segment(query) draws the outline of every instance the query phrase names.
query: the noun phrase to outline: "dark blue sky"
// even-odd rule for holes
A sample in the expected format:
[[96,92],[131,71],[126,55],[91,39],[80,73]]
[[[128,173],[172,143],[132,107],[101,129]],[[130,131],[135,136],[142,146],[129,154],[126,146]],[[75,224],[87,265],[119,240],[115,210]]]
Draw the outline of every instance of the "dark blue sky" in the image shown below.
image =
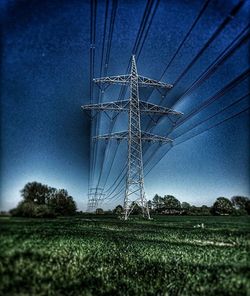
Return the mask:
[[[173,148],[144,145],[145,161],[153,155],[145,168],[146,173],[159,161],[146,177],[145,186],[148,199],[155,194],[172,194],[181,200],[197,205],[210,204],[219,196],[250,195],[249,180],[249,111],[245,111],[249,106],[249,18],[250,1],[205,1],[195,0],[143,1],[139,0],[97,1],[96,12],[91,1],[69,0],[47,1],[29,0],[1,1],[2,34],[1,106],[1,209],[13,208],[20,199],[19,191],[26,182],[35,180],[59,188],[66,188],[77,202],[79,209],[85,209],[87,201],[89,158],[90,119],[79,107],[90,102],[91,44],[94,52],[93,76],[126,74],[132,52],[136,55],[139,74],[174,84],[173,88],[163,99],[157,91],[142,90],[140,98],[184,112],[183,121],[169,136],[175,140]],[[96,157],[91,163],[93,169],[91,186],[99,185],[111,197],[122,189],[123,182],[114,190],[116,186],[110,187],[124,166],[126,157],[126,143],[104,143],[95,146]],[[128,96],[121,96],[120,87],[109,87],[102,99],[96,86],[93,90],[93,102],[114,100]],[[168,119],[162,119],[155,128],[148,118],[143,118],[143,127],[162,135],[167,135],[170,128]],[[98,129],[95,124],[92,132],[98,134],[110,132],[110,121],[103,115],[98,115]],[[125,116],[119,116],[112,131],[126,130],[127,120]],[[106,207],[122,202],[122,195],[116,195]],[[223,124],[218,124],[229,117]]]

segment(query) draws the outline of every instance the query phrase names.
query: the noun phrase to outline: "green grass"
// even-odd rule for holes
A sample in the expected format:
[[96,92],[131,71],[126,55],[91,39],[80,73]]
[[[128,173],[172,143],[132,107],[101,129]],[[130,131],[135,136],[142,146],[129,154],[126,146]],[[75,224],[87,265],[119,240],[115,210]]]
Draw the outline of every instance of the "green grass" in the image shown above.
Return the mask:
[[[36,219],[0,218],[0,295],[250,295],[250,263],[249,252],[250,240],[249,217],[155,217],[153,221],[146,221],[136,218],[126,223],[112,217],[96,216],[87,216],[82,218],[46,220]],[[202,223],[206,224],[204,229],[194,228],[195,224]]]

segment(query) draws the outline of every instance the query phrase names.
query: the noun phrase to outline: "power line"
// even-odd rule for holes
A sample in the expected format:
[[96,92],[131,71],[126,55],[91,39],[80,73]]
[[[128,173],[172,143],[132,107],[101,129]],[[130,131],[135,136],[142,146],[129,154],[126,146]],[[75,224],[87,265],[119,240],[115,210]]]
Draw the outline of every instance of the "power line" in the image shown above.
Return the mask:
[[220,54],[215,60],[212,64],[209,65],[206,69],[185,91],[178,99],[175,103],[174,107],[178,101],[178,103],[185,98],[185,96],[189,94],[196,89],[215,72],[218,68],[220,66],[239,48],[248,40],[250,35],[249,30],[249,23],[240,33]]
[[180,51],[186,41],[191,34],[193,30],[201,18],[209,4],[210,0],[207,0],[202,7],[202,8],[192,24],[190,28],[181,42],[178,47],[176,51],[168,63],[163,72],[160,78],[161,79],[165,74],[176,57]]
[[[211,129],[216,127],[236,117],[246,112],[250,109],[250,107],[248,107],[243,110],[223,120],[215,124],[200,132],[187,139],[180,142],[172,146],[174,146],[174,147],[179,145],[191,139],[208,131]],[[166,154],[164,154],[151,168],[145,175],[146,177],[155,166],[161,161]]]
[[[105,58],[104,73],[106,75],[108,68],[111,47],[113,35],[113,31],[115,22],[117,7],[117,0],[113,0],[112,2],[112,6],[108,35],[107,46]],[[105,23],[104,32],[105,32],[103,40],[102,53],[102,59],[104,55],[104,46],[106,34],[106,26],[108,10],[108,1],[106,2]],[[96,157],[98,149],[98,143],[94,142],[94,156],[95,154],[94,160],[94,164],[92,169],[93,175],[96,170]],[[102,163],[101,168],[100,174],[98,180],[97,188],[99,187],[100,179],[101,174],[102,176],[102,172],[104,164],[105,155],[107,154],[106,149],[105,150],[104,157],[101,163]],[[99,130],[100,122],[99,116],[98,118],[97,116],[96,129],[96,133],[97,135],[97,130]],[[104,62],[101,62],[101,73],[102,71],[102,63]],[[103,94],[102,90],[101,93],[101,99],[103,95]],[[100,101],[100,91],[99,93],[99,103]]]
[[226,110],[231,108],[233,106],[246,99],[250,94],[250,93],[247,93],[247,94],[241,97],[232,103],[220,110],[214,114],[199,122],[195,124],[190,128],[189,127],[188,131],[185,131],[177,136],[176,138],[175,136],[175,140],[188,132],[189,132],[200,125],[206,122],[215,117]]
[[[249,70],[247,70],[237,77],[232,81],[226,85],[223,89],[219,91],[213,96],[192,112],[185,118],[190,119],[192,113],[192,116],[197,113],[198,109],[200,111],[219,98],[226,93],[226,92],[234,87],[243,80],[249,75]],[[241,98],[227,107],[218,112],[214,115],[211,116],[211,118],[220,113],[231,106],[232,105],[236,104],[239,100],[243,100],[246,96],[242,97],[244,98]],[[154,156],[159,147],[151,154],[151,155],[147,160],[145,163],[145,168],[148,163],[149,163],[151,157],[152,158]],[[183,120],[181,123],[182,123],[185,121]],[[167,151],[164,155],[166,155]]]
[[[132,51],[135,52],[138,50],[139,46],[141,40],[151,11],[152,5],[156,2],[153,12],[152,16],[151,17],[151,21],[152,21],[153,18],[158,5],[159,0],[155,1],[148,1],[146,7],[144,11],[143,17],[138,31],[137,36],[135,41],[134,46]],[[109,127],[109,133],[111,133],[114,127],[116,121],[116,117],[112,116],[113,119],[110,126]],[[100,178],[102,175],[102,168],[99,175],[98,187],[100,182],[101,179]],[[110,145],[109,142],[105,150],[104,155],[106,155],[106,150],[109,149]],[[105,167],[104,166],[105,158],[103,158],[101,168]],[[123,88],[122,86],[121,91],[119,97],[120,99],[122,92],[122,90],[126,88]],[[113,157],[115,158],[116,157],[117,149]],[[148,30],[149,28],[152,22],[150,22],[149,26],[148,24]],[[111,50],[106,51],[109,53],[110,51]],[[107,70],[105,73],[106,76],[107,72]],[[114,17],[110,19],[113,19],[114,21]],[[110,40],[112,39],[110,38],[109,38]],[[145,36],[144,39],[145,41]],[[129,69],[129,64],[128,67]],[[96,150],[95,153],[96,155]]]
[[189,70],[196,62],[202,55],[204,53],[208,46],[210,46],[213,41],[215,40],[228,24],[236,15],[239,12],[245,1],[246,0],[240,0],[238,4],[234,7],[233,8],[224,20],[215,31],[195,57],[192,59],[188,65],[175,81],[174,83],[175,87],[179,82]]
[[[105,195],[105,199],[108,199],[117,189],[122,183],[126,177],[127,172],[126,171],[125,172],[126,168],[127,168],[127,163],[126,163],[125,170],[123,170],[124,171],[125,171],[122,175],[122,172],[119,176],[119,178],[122,176],[121,180],[120,180],[110,193],[106,196]],[[116,180],[118,180],[117,178]]]
[[103,62],[104,58],[105,46],[107,26],[108,13],[109,7],[109,0],[106,0],[106,5],[105,3],[106,8],[105,10],[104,27],[103,34],[102,47],[101,62],[100,73],[100,77],[102,76],[103,68]]
[[[215,101],[219,99],[225,95],[225,94],[236,86],[249,76],[250,70],[250,69],[248,69],[242,73],[234,79],[231,81],[224,87],[220,90],[214,95],[201,104],[195,109],[192,111],[180,121],[176,124],[173,130],[174,131],[175,130],[184,123],[191,118],[207,107]],[[156,149],[155,153],[156,153],[158,149]]]
[[[109,0],[106,0],[105,6],[105,10],[104,27],[103,31],[102,48],[101,60],[100,69],[100,76],[102,75],[103,67],[103,63],[105,47],[106,35],[106,31],[108,15],[109,4]],[[100,119],[97,115],[97,119],[95,125],[95,134],[97,134],[98,129],[99,131],[100,123]],[[98,143],[93,143],[94,145],[94,153],[96,156],[96,154],[98,150]],[[99,92],[98,97],[98,104],[101,100],[102,102],[102,97],[103,93],[101,92]],[[97,188],[99,188],[99,181],[96,187]],[[94,170],[95,170],[96,164],[93,169]],[[94,171],[93,172],[94,175]],[[93,77],[92,78],[93,80]],[[104,156],[105,158],[105,155]]]
[[[237,49],[245,43],[249,38],[249,23],[234,40],[228,45],[216,59],[213,63],[211,63],[208,67],[185,91],[178,99],[173,106],[175,108],[176,104],[183,100],[187,94],[188,95],[191,91],[193,91],[198,87],[216,71],[218,67],[222,65],[235,51]],[[150,125],[150,121],[147,126],[147,130],[148,129]],[[163,101],[163,98],[160,102],[161,105]]]
[[[247,107],[247,108],[217,123],[198,133],[187,139],[182,141],[177,144],[175,144],[169,148],[169,150],[151,167],[147,173],[145,173],[145,176],[147,176],[152,170],[164,157],[170,149],[187,141],[210,130],[211,129],[216,127],[238,116],[246,112],[250,109],[250,107]],[[123,186],[120,191],[108,199],[110,201],[116,197],[118,196],[119,198],[119,194],[125,189],[125,186]],[[238,101],[243,99],[243,97],[237,100],[237,103]],[[247,97],[245,96],[244,96],[245,99]],[[217,115],[219,114],[218,112]],[[146,164],[145,167],[147,166]]]
[[218,126],[238,116],[246,112],[250,109],[250,107],[248,107],[243,110],[223,120],[209,127],[203,131],[198,133],[187,139],[174,145],[175,146],[179,145],[199,135],[204,133],[205,132],[209,131],[209,130]]
[[138,49],[133,53],[137,55],[137,59],[139,59],[141,52],[143,48],[144,44],[146,40],[151,26],[155,15],[159,4],[159,0],[157,0],[155,5],[153,9],[152,10],[151,16],[146,30],[141,44],[140,48],[136,48]]
[[[217,99],[224,95],[226,92],[230,90],[238,84],[243,80],[249,75],[249,69],[245,71],[240,75],[227,84],[224,88],[219,91],[213,96],[207,100],[203,103],[197,108],[189,114],[188,115],[185,119],[186,120],[181,121],[181,124],[188,119],[193,116],[197,113],[202,110]],[[151,155],[147,161],[146,160],[146,164],[149,162],[150,158],[154,156],[159,147],[151,154]],[[178,123],[176,127],[180,125]],[[167,152],[164,154],[165,155]]]
[[[112,159],[110,167],[107,174],[106,175],[105,182],[104,180],[103,188],[105,188],[107,183],[107,181],[109,177],[113,167],[115,161],[115,157],[112,157]],[[117,151],[119,148],[119,146],[120,142],[118,142],[116,146],[116,148],[114,154],[115,156],[117,152]]]
[[[238,12],[242,6],[245,1],[240,1],[234,8],[231,12],[227,17],[208,40],[205,45],[195,58],[193,60],[197,61],[200,56],[202,55],[205,50],[214,40],[221,32],[228,23],[232,17],[234,17]],[[197,86],[207,78],[212,73],[211,68],[209,69],[208,67],[208,70],[205,70],[199,80],[196,80],[196,84],[193,83],[189,88],[190,91],[194,89],[194,85]],[[249,37],[249,32],[247,35],[242,37],[241,39],[237,44],[238,46],[243,44]],[[224,95],[225,93],[231,89],[232,88],[229,88],[225,90],[222,89],[218,95],[218,92],[215,96],[215,97],[219,95],[219,97]],[[213,68],[214,72],[216,68],[222,63],[222,59],[218,61],[218,57],[214,63],[216,63]],[[185,122],[185,119],[187,120],[191,118],[195,113],[191,112],[182,122],[181,120],[181,123]],[[221,54],[221,58],[223,54],[224,59],[228,57],[229,53],[224,50]],[[142,37],[142,33],[141,36],[139,30],[138,32],[139,36],[139,40],[137,44],[135,44],[136,48],[138,48],[140,42]],[[185,74],[185,70],[190,70],[186,68],[178,78],[177,80],[176,80],[178,84],[178,79],[181,79],[187,72]],[[200,108],[202,109],[197,109],[197,107],[195,112],[199,112],[208,106],[210,103],[207,105]],[[171,62],[171,64],[180,49],[177,49],[177,53],[174,54],[176,54],[173,58]],[[229,48],[233,43],[232,41],[229,46],[226,48]],[[213,115],[209,117],[211,118],[217,115]],[[183,43],[184,44],[185,40],[181,43],[181,47]],[[230,53],[231,55],[233,51],[231,49]],[[238,47],[234,46],[234,50]],[[208,5],[208,0],[205,4]],[[170,63],[167,67],[167,69],[170,65]],[[249,73],[245,76],[245,77],[249,75]],[[224,110],[228,108],[227,106]],[[204,122],[208,120],[207,118]],[[200,122],[197,126],[201,124]],[[202,7],[204,8],[205,5]],[[191,33],[192,29],[191,32],[189,29],[190,33]],[[235,104],[236,102],[232,103]],[[179,126],[180,124],[176,125]],[[149,6],[148,3],[147,6]],[[144,40],[145,42],[145,37]],[[212,100],[211,103],[213,102]],[[218,111],[217,114],[219,113]],[[110,175],[110,170],[109,173]]]
[[120,178],[125,171],[127,167],[127,162],[125,162],[125,163],[121,170],[120,174],[117,174],[117,176],[110,187],[104,192],[107,194],[112,190],[116,183]]
[[[94,70],[95,47],[95,36],[96,16],[96,0],[92,1],[91,2],[91,6],[90,25],[90,61],[89,59],[90,67],[90,78],[89,82],[90,90],[90,101],[92,104],[93,100],[93,87],[92,83]],[[93,156],[94,158],[92,147],[92,142],[90,139],[90,158],[89,165],[90,169],[89,172],[88,189],[90,190],[90,189],[93,177]],[[92,136],[93,131],[92,126],[90,132]],[[90,191],[89,190],[89,195],[90,193]]]
[[116,16],[117,9],[118,3],[118,1],[117,0],[113,0],[112,3],[111,19],[109,29],[107,45],[107,49],[105,59],[105,66],[104,75],[106,76],[107,74],[109,62],[110,56],[111,47],[112,43],[113,33]]
[[[241,82],[249,76],[250,70],[248,69],[242,73],[234,79],[231,81],[224,87],[220,90],[214,95],[212,96],[207,100],[201,104],[197,108],[192,111],[182,120],[174,126],[173,132],[175,130],[184,123],[198,113],[203,110],[215,101],[219,99],[225,95],[225,93],[232,89]],[[155,150],[153,156],[154,154],[155,156],[159,149],[159,147],[158,146]],[[145,154],[147,151],[146,149]],[[164,154],[165,155],[168,151]]]
[[225,86],[214,95],[212,96],[191,112],[182,120],[175,126],[175,128],[179,127],[181,125],[196,114],[204,109],[218,99],[222,97],[226,93],[232,89],[248,77],[250,73],[250,68],[249,68],[232,80]]
[[[220,54],[206,69],[181,95],[177,100],[172,107],[175,107],[177,103],[180,103],[185,97],[196,89],[215,72],[218,68],[220,66],[240,47],[249,39],[249,23],[240,33]],[[147,126],[148,129],[150,125],[150,121]],[[163,98],[160,102],[161,105],[163,101]],[[155,122],[158,123],[159,121]]]

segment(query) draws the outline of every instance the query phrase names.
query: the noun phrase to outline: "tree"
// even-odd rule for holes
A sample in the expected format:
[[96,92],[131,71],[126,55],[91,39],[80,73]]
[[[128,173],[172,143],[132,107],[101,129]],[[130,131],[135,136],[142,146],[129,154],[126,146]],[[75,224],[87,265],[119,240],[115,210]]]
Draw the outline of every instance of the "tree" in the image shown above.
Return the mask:
[[45,204],[43,205],[35,205],[35,217],[42,218],[54,218],[56,215],[54,211],[46,205]]
[[181,209],[181,204],[179,200],[173,196],[171,195],[165,195],[163,199],[164,204],[164,208],[167,209],[173,209],[178,210],[176,209]]
[[206,205],[202,205],[201,208],[201,215],[207,216],[211,215],[211,211],[210,213],[211,209],[211,208]]
[[162,208],[163,206],[163,198],[157,194],[156,194],[153,199],[152,202],[153,208],[156,210],[158,210]]
[[73,196],[69,196],[67,191],[63,189],[58,189],[60,190],[57,190],[52,198],[50,198],[48,205],[53,209],[56,215],[69,216],[75,214],[76,210],[76,205],[72,197]]
[[186,202],[182,202],[181,204],[181,208],[185,210],[189,210],[191,207],[191,205],[190,204]]
[[149,200],[148,199],[147,204],[149,210],[150,212],[153,208],[153,204],[151,200]]
[[236,209],[245,210],[246,210],[246,205],[249,200],[249,198],[248,197],[240,196],[233,196],[231,199],[233,205]]
[[245,208],[249,216],[250,214],[250,201],[249,199],[246,203],[246,207],[245,205],[246,208]]
[[37,204],[46,204],[56,190],[55,188],[52,188],[46,185],[42,184],[38,182],[28,182],[21,191],[21,196],[23,197],[24,201],[31,202],[33,202]]
[[120,216],[123,212],[123,207],[120,205],[116,206],[116,207],[113,211],[114,214]]
[[131,207],[132,208],[133,208],[132,212],[130,213],[136,215],[142,214],[142,210],[140,206],[135,202],[132,202]]
[[28,182],[21,191],[21,195],[23,199],[18,205],[17,208],[11,211],[12,215],[18,216],[29,217],[52,217],[56,215],[73,215],[76,211],[76,205],[72,197],[68,195],[67,191],[63,189],[59,189],[59,190],[37,182]]
[[227,198],[223,197],[219,197],[215,202],[212,207],[211,210],[212,213],[216,215],[227,215],[232,213],[233,211],[233,205],[231,201]]

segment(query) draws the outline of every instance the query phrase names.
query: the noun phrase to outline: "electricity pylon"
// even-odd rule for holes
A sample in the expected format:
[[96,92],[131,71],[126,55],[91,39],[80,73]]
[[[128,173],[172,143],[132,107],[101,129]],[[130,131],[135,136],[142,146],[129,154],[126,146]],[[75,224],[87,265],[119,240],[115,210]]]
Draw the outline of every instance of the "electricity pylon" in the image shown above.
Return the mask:
[[95,187],[97,188],[91,188],[89,189],[88,198],[87,212],[92,212],[97,208],[98,204],[98,203],[102,198],[102,197],[106,195],[103,192],[103,188],[101,188]]
[[173,142],[168,138],[152,134],[141,130],[141,114],[152,115],[182,115],[182,113],[160,106],[139,100],[139,87],[152,87],[169,89],[173,87],[172,85],[138,75],[135,57],[133,54],[131,64],[131,73],[127,75],[112,76],[94,79],[92,80],[96,83],[104,85],[104,88],[111,84],[115,84],[128,85],[130,88],[130,96],[128,100],[119,100],[119,101],[103,103],[87,105],[81,106],[85,110],[107,111],[128,112],[128,130],[104,135],[99,135],[92,138],[98,140],[105,139],[128,140],[128,145],[127,168],[126,187],[124,201],[124,219],[127,220],[134,207],[136,204],[140,206],[144,217],[150,219],[150,215],[145,194],[144,187],[143,161],[142,154],[142,141],[153,142],[164,144]]

